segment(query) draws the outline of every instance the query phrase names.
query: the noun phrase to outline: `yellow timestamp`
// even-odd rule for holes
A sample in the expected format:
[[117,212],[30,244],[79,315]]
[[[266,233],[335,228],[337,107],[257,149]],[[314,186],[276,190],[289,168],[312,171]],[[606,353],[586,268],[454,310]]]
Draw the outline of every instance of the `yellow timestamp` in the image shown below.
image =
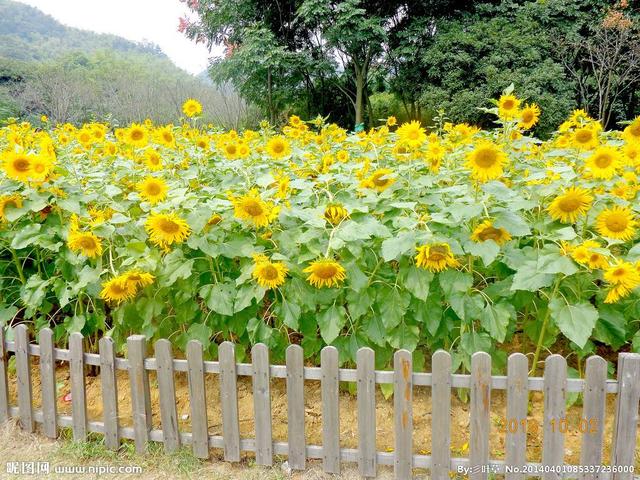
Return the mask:
[[[590,418],[582,417],[570,420],[568,417],[561,417],[559,418],[553,418],[548,420],[548,426],[553,433],[567,433],[570,431],[577,431],[583,434],[595,434],[599,432],[599,422],[597,418]],[[508,418],[498,424],[500,433],[509,433],[514,434],[520,432],[525,432],[529,431],[535,434],[539,429],[539,422],[534,419],[528,419]]]

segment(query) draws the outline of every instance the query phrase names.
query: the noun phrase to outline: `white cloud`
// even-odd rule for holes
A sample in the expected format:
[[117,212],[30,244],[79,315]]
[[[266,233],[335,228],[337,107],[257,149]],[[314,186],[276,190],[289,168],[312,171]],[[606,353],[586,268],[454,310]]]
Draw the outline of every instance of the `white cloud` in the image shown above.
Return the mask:
[[215,49],[210,53],[204,45],[193,42],[177,31],[179,18],[187,13],[187,7],[178,0],[17,0],[35,7],[50,15],[65,25],[101,33],[111,33],[135,41],[149,41],[159,45],[163,51],[175,64],[191,73],[196,74],[204,70],[207,66],[209,57],[219,55],[222,49]]

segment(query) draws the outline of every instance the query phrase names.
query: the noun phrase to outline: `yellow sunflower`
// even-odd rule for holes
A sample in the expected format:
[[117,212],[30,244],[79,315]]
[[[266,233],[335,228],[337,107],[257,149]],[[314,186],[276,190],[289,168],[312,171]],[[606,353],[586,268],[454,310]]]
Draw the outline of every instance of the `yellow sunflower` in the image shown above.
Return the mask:
[[23,204],[22,197],[18,194],[14,194],[10,195],[4,195],[0,196],[0,223],[4,222],[8,222],[6,215],[7,208],[21,208]]
[[482,182],[499,178],[503,175],[503,164],[506,163],[507,157],[503,150],[499,146],[492,142],[486,141],[480,141],[472,151],[467,154],[467,166],[472,172],[472,177],[477,180]]
[[640,142],[640,116],[637,116],[623,131],[622,136],[627,142],[632,143],[636,143]]
[[284,283],[288,270],[285,264],[281,262],[273,262],[263,256],[254,256],[254,266],[252,274],[253,277],[261,287],[272,289],[276,288]]
[[134,297],[137,289],[133,284],[127,281],[127,275],[119,275],[107,281],[102,284],[102,289],[100,293],[100,298],[106,301],[117,305]]
[[330,287],[336,286],[346,278],[346,271],[339,263],[331,259],[320,259],[312,262],[303,272],[309,274],[307,281],[313,286],[317,288]]
[[386,120],[386,126],[391,127],[396,125],[397,123],[397,118],[394,116],[389,116]]
[[27,182],[34,176],[33,165],[38,156],[34,154],[10,152],[5,155],[3,164],[3,168],[7,176],[12,179],[23,182]]
[[547,209],[553,219],[558,220],[564,223],[575,223],[579,217],[587,213],[591,206],[593,198],[589,191],[580,187],[570,187],[561,194],[555,197]]
[[147,272],[137,269],[132,269],[122,275],[122,276],[128,284],[133,286],[135,290],[145,287],[152,284],[155,280],[155,276]]
[[576,129],[571,138],[571,143],[573,147],[582,150],[590,150],[596,147],[599,142],[598,133],[599,129],[592,123]]
[[148,148],[150,149],[145,150],[144,157],[146,166],[152,171],[160,171],[163,167],[162,159],[160,153],[156,150],[152,148]]
[[201,103],[194,99],[190,98],[183,103],[182,108],[183,113],[188,117],[192,117],[199,116],[202,112],[202,107]]
[[514,119],[520,115],[519,107],[521,102],[515,95],[510,94],[508,95],[503,95],[499,98],[498,103],[498,113],[499,117],[506,120],[510,120]]
[[386,168],[376,170],[373,174],[361,182],[361,186],[377,190],[379,193],[385,190],[389,187],[395,182],[395,178],[391,176],[393,174],[393,170]]
[[272,158],[279,159],[288,156],[291,152],[291,148],[289,143],[283,135],[277,135],[270,138],[266,146],[266,151]]
[[629,207],[615,206],[605,210],[599,214],[596,220],[596,229],[601,236],[609,238],[626,241],[629,240],[635,236],[637,222],[633,213]]
[[327,221],[333,225],[337,225],[338,224],[345,219],[349,217],[349,213],[342,205],[336,204],[331,204],[326,207],[324,213],[324,217]]
[[101,256],[103,251],[100,239],[96,235],[91,232],[82,232],[74,229],[68,234],[67,245],[72,251],[80,253],[85,256],[91,258],[95,258]]
[[148,202],[152,205],[154,205],[166,198],[168,189],[166,182],[162,178],[146,177],[142,182],[138,183],[137,188],[141,199]]
[[615,174],[620,162],[621,153],[613,147],[603,146],[596,149],[592,155],[588,157],[585,163],[588,170],[593,178],[602,179],[611,179]]
[[398,128],[396,132],[400,143],[405,144],[413,148],[419,147],[425,142],[427,138],[425,129],[421,125],[419,121],[414,120],[410,122],[404,123]]
[[148,143],[149,138],[149,134],[148,130],[144,125],[133,123],[126,131],[125,135],[125,139],[126,143],[135,147],[145,147]]
[[604,274],[604,279],[613,287],[605,300],[605,303],[612,303],[628,295],[631,291],[640,286],[640,273],[634,265],[626,261],[618,260],[615,264],[609,267]]
[[512,238],[508,231],[501,227],[496,228],[490,220],[486,220],[476,227],[472,233],[471,240],[475,242],[480,243],[491,239],[499,245],[502,245],[507,242]]
[[426,269],[433,272],[439,272],[449,268],[454,268],[460,265],[458,262],[453,256],[449,245],[445,243],[440,243],[438,244],[424,245],[417,248],[417,254],[415,257],[416,264],[418,267]]
[[158,128],[154,133],[154,137],[158,143],[166,147],[173,148],[175,145],[175,136],[173,132],[173,125],[168,125]]
[[172,213],[168,214],[151,214],[146,221],[145,228],[149,236],[152,243],[161,248],[167,250],[169,246],[175,243],[182,243],[187,239],[191,232],[189,225],[181,218],[175,214]]
[[526,104],[524,108],[520,112],[520,116],[519,127],[526,130],[530,129],[538,123],[540,116],[541,112],[539,107],[534,103],[532,104]]
[[264,227],[268,225],[277,218],[279,212],[279,208],[273,205],[273,203],[262,200],[257,189],[252,189],[246,195],[239,197],[229,197],[234,205],[234,214],[238,219],[251,222],[257,227]]

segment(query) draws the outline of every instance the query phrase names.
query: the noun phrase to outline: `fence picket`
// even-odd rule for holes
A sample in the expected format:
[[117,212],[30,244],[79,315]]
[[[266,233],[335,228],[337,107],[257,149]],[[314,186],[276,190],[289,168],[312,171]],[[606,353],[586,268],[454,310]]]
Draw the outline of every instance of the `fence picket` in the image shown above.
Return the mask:
[[56,373],[56,366],[54,356],[54,350],[53,331],[48,328],[44,328],[39,332],[40,362],[41,394],[42,398],[43,430],[46,436],[53,439],[57,437],[57,428]]
[[376,442],[376,436],[375,361],[375,354],[373,350],[365,347],[358,350],[356,358],[357,368],[357,402],[358,424],[358,456],[359,472],[362,477],[375,477],[377,473]]
[[220,381],[223,427],[224,449],[224,457],[226,461],[235,462],[240,461],[240,440],[238,410],[237,377],[235,354],[235,346],[232,342],[225,341],[219,347]]
[[[528,395],[528,361],[526,356],[521,353],[514,353],[508,357],[507,388],[507,405],[505,442],[506,446],[506,464],[516,466],[526,465],[526,456]],[[506,480],[522,480],[526,477],[524,473],[511,471],[505,474]]]
[[10,419],[9,407],[8,373],[7,371],[8,359],[8,354],[6,347],[5,328],[0,325],[0,424],[4,423]]
[[[567,366],[565,358],[560,355],[551,355],[545,360],[544,375],[544,406],[543,443],[542,462],[544,466],[556,466],[564,464],[564,442],[565,438],[562,425],[566,420],[566,406],[565,399],[567,380]],[[562,472],[554,471],[546,471],[542,477],[547,480],[558,479],[562,478]]]
[[451,467],[451,454],[450,450],[451,436],[451,357],[449,353],[443,350],[439,350],[432,355],[432,436],[432,459],[431,476],[436,480],[448,480]]
[[470,422],[470,453],[469,457],[472,470],[469,476],[471,480],[488,479],[488,474],[486,467],[489,461],[489,440],[490,418],[491,380],[491,356],[484,352],[475,352],[471,359]]
[[180,447],[180,436],[178,423],[174,374],[173,367],[173,356],[171,343],[165,339],[161,339],[155,342],[154,348],[157,365],[157,369],[156,373],[159,391],[161,421],[162,427],[164,448],[165,452],[170,453],[176,452]]
[[273,445],[271,412],[270,371],[269,352],[266,345],[259,343],[252,347],[253,389],[254,412],[255,424],[256,456],[256,463],[259,465],[270,466],[273,464]]
[[[583,405],[583,413],[580,423],[580,428],[583,432],[581,450],[581,465],[602,465],[603,444],[606,398],[607,361],[598,356],[592,356],[586,360],[586,369]],[[599,473],[583,473],[582,480],[602,478]]]
[[406,350],[399,350],[394,355],[394,425],[395,437],[394,460],[394,478],[401,480],[412,478],[413,458],[413,382],[412,353]]
[[612,474],[612,480],[625,480],[633,478],[633,472],[629,472],[628,467],[634,466],[640,395],[640,354],[628,353],[621,353],[618,357],[618,394],[616,402],[616,414],[614,424],[613,440],[611,456],[611,466],[627,467],[627,472],[617,472]]
[[120,444],[119,437],[118,412],[117,389],[117,381],[115,365],[116,358],[113,339],[109,337],[103,337],[99,342],[100,368],[100,376],[103,406],[103,415],[105,442],[106,447],[113,450],[117,450]]
[[321,350],[321,380],[323,447],[323,468],[325,472],[329,473],[340,474],[340,469],[339,400],[339,373],[338,352],[336,348],[328,345]]
[[85,442],[87,438],[87,424],[86,392],[83,336],[77,332],[73,332],[69,338],[69,362],[70,376],[73,429],[73,439],[77,442]]
[[20,420],[20,424],[23,429],[29,432],[34,432],[34,426],[32,396],[31,367],[30,357],[28,353],[28,347],[29,343],[27,327],[23,324],[19,324],[14,330],[16,349],[15,353],[16,363],[18,403]]
[[191,413],[192,439],[192,447],[194,455],[199,458],[209,458],[208,423],[206,404],[206,394],[204,372],[203,345],[197,340],[188,341],[186,353],[188,366],[188,377],[189,393]]
[[137,453],[144,453],[147,448],[151,426],[152,413],[150,399],[150,393],[148,372],[144,367],[144,361],[146,354],[146,339],[144,335],[134,335],[127,338],[127,342],[131,396],[135,448]]
[[303,349],[298,345],[290,345],[286,350],[286,370],[287,374],[286,383],[287,396],[288,430],[288,460],[290,468],[297,470],[304,470],[306,467],[305,412],[304,399],[304,378]]

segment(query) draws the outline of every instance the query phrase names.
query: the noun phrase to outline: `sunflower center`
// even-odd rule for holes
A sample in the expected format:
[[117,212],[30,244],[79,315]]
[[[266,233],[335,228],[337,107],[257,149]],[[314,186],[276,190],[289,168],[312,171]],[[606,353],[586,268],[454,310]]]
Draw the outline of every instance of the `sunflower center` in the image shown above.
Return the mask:
[[605,154],[601,154],[597,156],[596,157],[594,161],[594,162],[598,167],[603,169],[608,167],[613,163],[613,159],[611,155]]
[[278,278],[278,271],[273,265],[269,264],[263,266],[261,273],[263,277],[264,278],[268,280],[274,280]]
[[446,259],[449,252],[446,247],[440,246],[434,246],[429,249],[429,260],[436,262],[442,261]]
[[254,200],[246,200],[243,207],[246,213],[253,217],[257,217],[263,214],[264,210],[258,201]]
[[492,149],[484,148],[477,151],[475,162],[479,167],[484,168],[488,168],[492,166],[496,163],[497,159],[496,152]]
[[160,194],[162,189],[161,190],[161,186],[158,183],[154,182],[147,184],[146,188],[146,192],[148,195],[155,196]]
[[628,224],[628,219],[621,215],[610,215],[606,221],[606,225],[609,230],[613,232],[622,232],[627,228]]
[[336,275],[338,271],[335,265],[331,264],[320,264],[315,267],[314,271],[315,275],[323,279],[331,279]]
[[629,131],[633,137],[640,137],[640,122],[638,122],[631,125]]
[[525,110],[522,115],[522,118],[525,123],[528,123],[532,121],[534,117],[534,115],[532,111],[530,110]]
[[175,222],[171,220],[165,219],[160,219],[159,225],[159,229],[163,231],[164,233],[169,234],[174,234],[179,232],[180,230],[180,225],[179,225]]
[[125,293],[126,291],[125,286],[118,283],[113,283],[115,284],[110,285],[109,289],[110,289],[112,294],[115,296],[121,295]]
[[84,236],[79,242],[82,248],[88,250],[96,249],[97,247],[96,241],[92,238],[87,236]]
[[415,130],[410,130],[407,135],[407,139],[408,138],[412,140],[417,140],[419,137],[419,133],[418,131],[414,129]]
[[237,151],[236,146],[232,144],[233,145],[228,145],[226,151],[227,149],[227,153],[231,155],[235,155]]
[[43,173],[45,170],[45,166],[41,163],[36,163],[33,168],[36,173]]
[[515,103],[514,100],[510,99],[508,99],[503,102],[503,109],[508,110],[510,110],[514,108],[515,107]]
[[564,212],[571,212],[575,211],[580,208],[581,203],[579,199],[574,197],[568,197],[570,198],[565,198],[560,201],[558,205],[560,209]]
[[135,141],[139,141],[142,139],[144,135],[142,131],[138,129],[136,129],[131,132],[131,138]]
[[284,150],[284,145],[280,142],[275,142],[272,146],[272,150],[276,153],[282,153]]
[[378,175],[374,175],[373,180],[372,180],[375,185],[379,187],[382,187],[388,184],[390,180],[388,178],[384,178],[386,174],[376,174]]
[[21,157],[14,160],[13,165],[14,169],[20,172],[25,172],[29,171],[31,165],[30,164],[29,160],[26,158]]
[[493,227],[488,227],[484,229],[479,233],[479,237],[482,241],[489,240],[498,240],[502,238],[502,234],[501,230]]
[[575,138],[578,143],[588,143],[592,138],[592,132],[588,130],[584,129],[583,130],[579,130],[576,134]]

